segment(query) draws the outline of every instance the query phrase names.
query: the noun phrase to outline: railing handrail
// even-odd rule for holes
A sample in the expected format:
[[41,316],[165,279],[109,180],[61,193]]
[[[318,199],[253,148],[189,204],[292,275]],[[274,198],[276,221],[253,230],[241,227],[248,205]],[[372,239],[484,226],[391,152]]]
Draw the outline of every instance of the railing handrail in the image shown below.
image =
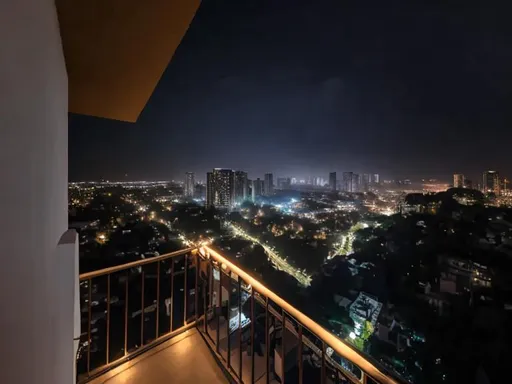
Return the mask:
[[79,279],[83,281],[107,275],[128,269],[158,262],[193,252],[202,251],[198,253],[202,256],[208,255],[216,261],[243,279],[244,282],[251,285],[255,291],[263,295],[274,302],[279,306],[288,314],[296,320],[334,350],[337,354],[353,363],[372,378],[383,384],[400,384],[396,380],[372,363],[364,356],[310,318],[276,294],[250,275],[213,249],[207,246],[195,246],[158,256],[127,263],[90,272],[80,274]]
[[205,249],[207,254],[221,264],[225,264],[228,269],[243,279],[244,282],[250,284],[258,293],[262,294],[274,302],[328,345],[338,354],[356,365],[369,376],[383,384],[399,384],[399,382],[385,373],[348,345],[290,304],[276,294],[250,275],[208,246],[204,246],[200,249]]
[[98,277],[107,275],[127,269],[141,266],[165,260],[171,258],[177,257],[191,252],[199,248],[197,246],[188,248],[169,253],[155,257],[152,257],[118,265],[110,267],[105,268],[98,270],[85,273],[79,275],[79,280],[83,281]]

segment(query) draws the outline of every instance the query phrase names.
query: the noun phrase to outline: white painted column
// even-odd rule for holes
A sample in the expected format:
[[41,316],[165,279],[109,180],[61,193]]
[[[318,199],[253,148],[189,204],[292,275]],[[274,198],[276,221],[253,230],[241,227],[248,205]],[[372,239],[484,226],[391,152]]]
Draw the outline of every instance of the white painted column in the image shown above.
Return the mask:
[[[49,384],[70,383],[67,351],[73,338],[72,327],[59,326],[68,318],[73,320],[73,305],[65,306],[57,303],[59,297],[57,287],[62,287],[64,276],[75,272],[64,270],[57,262],[57,244],[67,229],[67,104],[67,78],[54,0],[0,0],[0,261],[0,384],[34,383]],[[71,262],[66,269],[72,268]]]

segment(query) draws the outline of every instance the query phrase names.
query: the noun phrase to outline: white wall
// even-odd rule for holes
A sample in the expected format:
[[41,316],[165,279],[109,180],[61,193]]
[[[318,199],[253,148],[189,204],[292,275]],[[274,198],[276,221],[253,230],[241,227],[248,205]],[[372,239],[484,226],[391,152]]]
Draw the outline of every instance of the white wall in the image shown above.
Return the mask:
[[67,79],[55,8],[52,0],[0,0],[0,259],[0,384],[36,383],[51,384],[69,382],[67,362],[67,356],[61,356],[66,349],[63,345],[72,341],[73,333],[56,326],[74,310],[71,304],[69,312],[55,303],[56,288],[66,271],[56,268],[56,249],[58,241],[67,228]]

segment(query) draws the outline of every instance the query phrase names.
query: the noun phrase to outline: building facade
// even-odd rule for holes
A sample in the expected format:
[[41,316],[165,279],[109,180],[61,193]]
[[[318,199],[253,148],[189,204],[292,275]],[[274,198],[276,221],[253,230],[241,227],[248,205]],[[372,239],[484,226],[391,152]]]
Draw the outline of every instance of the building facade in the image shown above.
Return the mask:
[[359,191],[359,182],[360,180],[359,175],[352,172],[344,172],[343,175],[343,190],[346,192],[354,193]]
[[242,171],[235,171],[234,178],[234,195],[235,203],[239,204],[244,201],[248,199],[248,177],[246,172]]
[[496,171],[486,171],[483,175],[482,193],[494,193],[497,195],[501,194],[500,193],[500,182],[499,173]]
[[264,186],[264,194],[265,196],[269,196],[273,195],[274,190],[273,178],[273,174],[271,173],[267,173],[266,175],[265,173]]
[[364,193],[365,192],[369,191],[369,187],[371,180],[371,174],[362,174],[361,179],[361,189]]
[[277,178],[277,188],[283,190],[292,188],[291,187],[291,179],[289,178]]
[[329,173],[329,187],[332,191],[336,191],[337,180],[336,179],[336,172],[333,172]]
[[464,188],[465,186],[465,179],[463,174],[454,174],[453,177],[453,184],[454,188]]
[[206,207],[213,207],[221,209],[230,209],[233,207],[235,200],[235,190],[234,186],[235,182],[235,173],[233,170],[216,168],[211,172],[207,172],[207,190]]
[[185,176],[184,191],[184,195],[187,197],[192,197],[194,196],[195,184],[195,174],[192,172],[186,172]]
[[258,197],[262,196],[262,195],[264,191],[264,181],[258,178],[257,179],[252,181],[252,199],[253,203]]

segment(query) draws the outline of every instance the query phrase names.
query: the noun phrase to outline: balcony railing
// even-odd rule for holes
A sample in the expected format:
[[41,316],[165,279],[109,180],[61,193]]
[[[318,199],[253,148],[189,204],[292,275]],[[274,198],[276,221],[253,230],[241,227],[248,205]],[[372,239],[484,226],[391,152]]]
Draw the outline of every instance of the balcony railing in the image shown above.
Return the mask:
[[77,361],[78,382],[85,382],[192,327],[197,327],[214,353],[235,381],[246,383],[310,383],[399,383],[397,379],[376,363],[333,335],[210,247],[188,249],[80,275],[81,318],[82,330]]

